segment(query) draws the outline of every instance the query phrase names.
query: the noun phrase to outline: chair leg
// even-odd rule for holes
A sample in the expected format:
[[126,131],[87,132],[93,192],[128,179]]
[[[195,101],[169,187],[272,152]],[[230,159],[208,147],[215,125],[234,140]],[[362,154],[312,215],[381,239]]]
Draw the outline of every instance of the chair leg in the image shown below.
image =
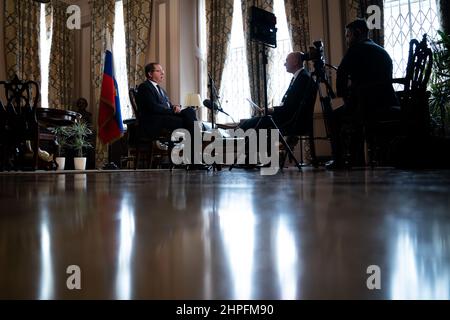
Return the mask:
[[376,152],[377,154],[375,138],[373,134],[373,130],[366,125],[364,129],[366,152],[367,157],[366,160],[366,166],[369,166],[373,170],[376,164],[377,157]]
[[[300,157],[301,163],[303,166],[304,160],[304,149],[303,140],[301,136],[300,138],[300,142],[299,140],[300,146]],[[290,160],[292,160],[291,158]]]
[[314,168],[316,168],[318,167],[317,156],[316,158],[315,142],[314,137],[312,133],[311,132],[308,136],[310,149],[311,159],[311,163]]
[[280,169],[283,169],[284,167],[287,156],[287,152],[286,151],[282,151],[280,155]]
[[33,171],[37,170],[38,169],[39,153],[39,141],[36,139],[34,140],[33,141],[32,147],[33,151],[33,163],[32,167]]
[[149,150],[149,165],[148,167],[149,169],[153,169],[153,159],[154,149],[155,145],[153,144],[156,142],[152,142],[150,147]]
[[172,171],[174,166],[174,163],[173,165],[171,154],[172,156],[172,152],[175,146],[173,142],[170,139],[169,142],[168,153],[169,163],[169,167],[170,171]]
[[136,152],[134,166],[134,170],[136,170],[137,169],[140,158],[140,152],[141,152],[139,144],[136,147]]
[[[300,142],[300,147],[301,159],[300,163],[302,164],[303,162],[303,158],[302,141],[301,137],[293,136],[288,136],[286,140],[293,153],[295,152],[296,145],[297,146]],[[290,154],[289,155],[289,161],[291,164],[294,160]]]
[[368,140],[367,138],[367,148],[368,160],[368,164],[372,170],[373,169],[374,169],[376,165],[376,157],[377,159],[376,152],[376,146],[374,140],[373,142],[373,138],[369,138]]
[[[287,150],[283,150],[283,151],[280,155],[280,168],[281,170],[284,168],[286,160],[288,157],[289,156],[289,161],[292,162],[291,156],[288,154]],[[286,136],[285,139],[292,151],[293,153],[295,149],[295,146],[297,145],[298,141],[293,141],[295,138],[292,136]]]

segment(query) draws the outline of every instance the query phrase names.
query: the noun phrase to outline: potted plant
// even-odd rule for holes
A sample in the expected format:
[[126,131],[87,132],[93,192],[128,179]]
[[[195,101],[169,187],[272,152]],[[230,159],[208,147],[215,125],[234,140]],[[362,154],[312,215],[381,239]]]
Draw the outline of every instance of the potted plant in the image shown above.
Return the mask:
[[430,88],[431,93],[430,104],[430,111],[433,121],[439,129],[441,136],[448,135],[450,134],[450,68],[450,34],[440,31],[438,31],[440,39],[432,44],[433,48],[433,71]]
[[68,141],[68,145],[74,149],[77,155],[74,159],[75,170],[84,170],[86,166],[86,157],[83,156],[83,151],[85,148],[89,148],[93,147],[89,140],[91,135],[92,135],[92,131],[89,127],[87,123],[83,121],[78,121],[72,125],[67,127],[68,137],[69,137]]
[[55,141],[57,149],[55,160],[58,166],[57,170],[64,170],[65,164],[65,155],[66,148],[68,144],[69,133],[67,129],[68,128],[64,126],[62,127],[56,127],[52,129],[52,132],[55,136]]

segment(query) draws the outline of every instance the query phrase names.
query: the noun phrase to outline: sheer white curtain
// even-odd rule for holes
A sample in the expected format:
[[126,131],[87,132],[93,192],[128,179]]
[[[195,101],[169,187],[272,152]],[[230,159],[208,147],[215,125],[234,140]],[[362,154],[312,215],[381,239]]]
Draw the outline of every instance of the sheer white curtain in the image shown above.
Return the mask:
[[52,36],[51,27],[47,29],[45,4],[41,4],[40,13],[40,37],[39,42],[40,58],[41,80],[40,88],[41,96],[41,108],[48,108],[49,106],[48,98],[49,74],[49,67],[50,55]]
[[220,93],[222,108],[231,115],[231,118],[221,113],[217,115],[217,122],[222,123],[236,121],[251,117],[251,112],[250,105],[246,99],[250,97],[249,81],[247,67],[245,44],[243,28],[243,19],[241,9],[241,0],[234,0],[233,22],[231,36],[230,52],[227,58],[222,78],[222,83]]
[[132,117],[133,113],[129,99],[128,92],[128,81],[126,59],[126,47],[123,10],[123,2],[120,0],[115,2],[115,26],[114,31],[113,54],[116,81],[118,85],[121,108],[122,119],[127,119]]
[[[231,122],[233,120],[237,121],[251,117],[251,111],[250,103],[246,100],[251,97],[249,83],[243,27],[243,19],[241,10],[234,10],[230,53],[227,59],[222,80],[222,86],[220,94],[220,99],[223,109],[232,116],[233,119],[223,114],[218,114],[217,121],[221,123]],[[286,55],[292,51],[292,45],[289,36],[284,4],[284,0],[274,0],[274,13],[277,18],[277,47],[274,51],[274,66],[272,71],[271,84],[273,90],[272,95],[269,99],[269,106],[274,106],[279,105],[293,75],[287,74],[284,66]],[[241,0],[235,0],[234,4],[235,8],[241,8]]]
[[291,41],[289,35],[285,10],[284,0],[274,0],[274,13],[277,18],[277,47],[274,51],[274,63],[272,69],[273,73],[271,78],[272,84],[272,97],[269,97],[269,105],[274,106],[278,106],[280,103],[289,85],[292,78],[292,74],[287,73],[284,65],[287,55],[293,50]]

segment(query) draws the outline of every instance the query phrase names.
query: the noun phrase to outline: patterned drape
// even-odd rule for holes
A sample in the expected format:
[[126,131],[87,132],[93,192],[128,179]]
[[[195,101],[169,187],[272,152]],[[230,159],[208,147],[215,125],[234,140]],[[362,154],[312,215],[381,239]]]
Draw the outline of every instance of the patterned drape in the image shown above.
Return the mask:
[[[253,5],[267,11],[273,12],[273,0],[250,0],[248,1],[242,1],[242,11],[243,17],[244,33],[246,44],[248,69],[250,85],[250,89],[252,100],[262,107],[265,105],[264,96],[264,88],[263,65],[261,57],[261,53],[263,46],[251,40],[250,35],[250,10]],[[268,100],[271,101],[272,91],[270,76],[273,64],[273,50],[269,48],[266,51],[268,55],[267,74],[267,78]]]
[[441,21],[442,29],[448,34],[450,34],[450,0],[439,0],[440,19]]
[[145,79],[145,74],[144,69],[146,61],[146,52],[149,41],[149,37],[151,29],[152,5],[152,0],[124,0],[123,3],[124,9],[124,13],[126,41],[127,65],[128,75],[128,83],[130,87],[134,87]]
[[345,9],[346,15],[345,24],[347,24],[358,18],[368,18],[367,8],[372,5],[377,5],[381,10],[381,29],[377,29],[371,30],[371,36],[372,40],[378,44],[384,47],[384,16],[383,12],[384,12],[383,0],[344,0],[345,4]]
[[292,45],[294,51],[301,51],[306,52],[308,49],[310,44],[309,17],[308,0],[284,0],[285,4],[286,13],[287,21],[291,39]]
[[[74,51],[75,31],[68,28],[66,24],[67,20],[67,15],[66,10],[69,5],[59,0],[52,0],[50,5],[46,7],[49,8],[52,24],[52,41],[49,68],[49,105],[51,108],[64,109],[68,110],[73,102],[74,70]],[[49,13],[47,10],[47,17]]]
[[208,52],[207,57],[208,72],[209,72],[215,83],[217,90],[220,91],[222,76],[227,55],[228,55],[230,42],[233,13],[233,0],[206,0],[207,39]]
[[5,50],[6,73],[8,79],[12,79],[16,73],[20,79],[27,80],[33,80],[40,83],[39,37],[40,31],[39,25],[40,17],[40,4],[31,0],[5,0],[4,16]]
[[[92,0],[90,1],[92,15],[91,52],[91,77],[92,81],[93,111],[95,127],[97,124],[97,120],[100,97],[104,62],[105,52],[107,40],[107,29],[112,40],[114,32],[115,4],[115,0]],[[96,150],[96,166],[100,169],[108,160],[108,153],[107,146],[102,144],[97,137]]]

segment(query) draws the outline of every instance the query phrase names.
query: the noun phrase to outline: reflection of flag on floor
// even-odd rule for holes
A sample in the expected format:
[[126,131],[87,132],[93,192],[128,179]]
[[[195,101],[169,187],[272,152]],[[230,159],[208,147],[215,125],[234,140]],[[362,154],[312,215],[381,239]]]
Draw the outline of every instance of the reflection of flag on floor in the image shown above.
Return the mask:
[[98,135],[101,141],[105,144],[111,143],[121,137],[123,132],[123,126],[120,105],[118,86],[114,74],[113,59],[111,46],[108,44],[105,54],[105,58],[104,71],[101,90],[98,121]]

